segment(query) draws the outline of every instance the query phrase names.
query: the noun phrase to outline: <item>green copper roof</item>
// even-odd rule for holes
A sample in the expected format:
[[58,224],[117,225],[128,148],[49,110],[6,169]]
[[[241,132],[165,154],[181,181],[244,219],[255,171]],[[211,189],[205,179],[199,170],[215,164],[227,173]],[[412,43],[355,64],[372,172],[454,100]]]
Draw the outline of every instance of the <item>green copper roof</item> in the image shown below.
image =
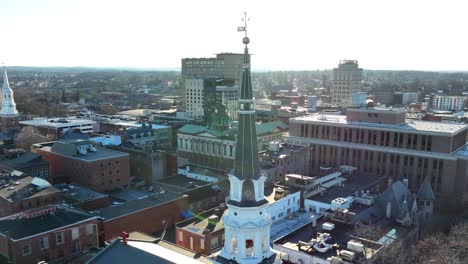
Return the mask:
[[219,131],[214,129],[210,129],[204,126],[192,125],[185,125],[178,130],[179,133],[190,134],[194,135],[199,134],[205,132],[207,132],[217,137],[225,137],[225,133],[223,131]]
[[[185,125],[179,129],[178,132],[181,133],[194,135],[203,133],[207,132],[217,137],[222,138],[230,138],[234,139],[234,138],[237,133],[237,128],[235,127],[225,131],[215,130],[217,129],[211,129],[204,126],[194,125]],[[289,129],[287,125],[280,121],[272,121],[274,122],[261,123],[255,125],[257,137],[265,134],[272,133],[277,129],[285,130]]]
[[189,125],[185,125],[179,129],[178,128],[178,132],[188,134],[197,134],[205,131],[209,128],[207,128],[203,126],[193,125],[187,124]]
[[287,130],[288,128],[288,126],[284,123],[280,121],[275,121],[271,122],[258,124],[256,124],[256,132],[257,136],[265,134],[274,132],[274,130],[278,128],[282,130]]

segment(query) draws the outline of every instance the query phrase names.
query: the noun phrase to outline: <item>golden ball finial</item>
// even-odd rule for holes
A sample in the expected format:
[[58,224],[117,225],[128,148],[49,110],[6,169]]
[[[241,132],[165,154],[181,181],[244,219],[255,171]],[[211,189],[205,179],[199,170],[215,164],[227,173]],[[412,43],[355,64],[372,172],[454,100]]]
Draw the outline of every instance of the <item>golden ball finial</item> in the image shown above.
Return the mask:
[[249,44],[250,40],[248,37],[244,37],[243,40],[243,42],[245,45]]

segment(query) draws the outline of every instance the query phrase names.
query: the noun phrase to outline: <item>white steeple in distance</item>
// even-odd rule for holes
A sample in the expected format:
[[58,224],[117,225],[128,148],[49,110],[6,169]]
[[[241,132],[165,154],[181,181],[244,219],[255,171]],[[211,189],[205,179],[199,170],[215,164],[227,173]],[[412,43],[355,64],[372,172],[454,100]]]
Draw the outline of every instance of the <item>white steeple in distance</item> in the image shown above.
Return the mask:
[[5,116],[17,115],[18,113],[15,102],[14,101],[13,91],[10,87],[9,85],[7,73],[6,68],[7,67],[3,66],[4,70],[3,80],[2,95],[1,94],[2,98],[1,110],[0,115]]
[[[274,255],[270,245],[270,235],[271,217],[267,211],[268,203],[264,195],[264,182],[266,177],[260,174],[258,153],[255,120],[255,114],[250,73],[250,56],[248,52],[248,45],[250,41],[246,34],[242,41],[245,45],[244,52],[244,62],[242,68],[242,79],[239,103],[239,121],[236,142],[236,153],[234,170],[229,173],[230,193],[226,204],[228,208],[223,217],[225,232],[225,244],[219,256],[225,259],[239,263],[258,264]],[[239,31],[247,32],[247,18],[244,17],[244,27],[238,27]]]

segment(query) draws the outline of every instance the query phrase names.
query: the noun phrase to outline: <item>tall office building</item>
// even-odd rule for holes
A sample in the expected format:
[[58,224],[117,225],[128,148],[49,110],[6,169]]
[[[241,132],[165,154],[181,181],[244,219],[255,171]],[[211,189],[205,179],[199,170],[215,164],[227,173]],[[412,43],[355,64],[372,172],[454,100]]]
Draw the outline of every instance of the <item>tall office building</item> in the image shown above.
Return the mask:
[[231,79],[235,80],[235,85],[239,86],[241,79],[241,74],[243,59],[243,54],[229,53],[221,53],[216,55],[216,57],[210,58],[186,58],[182,59],[181,83],[181,87],[183,90],[184,102],[187,98],[187,90],[186,81],[189,79],[195,79],[199,78],[204,79],[210,78],[221,79]]
[[430,108],[434,110],[441,110],[458,111],[463,110],[466,106],[468,102],[468,96],[460,96],[438,95],[431,95],[430,98]]
[[238,102],[239,88],[235,84],[237,80],[231,79],[199,78],[197,79],[186,79],[186,110],[191,118],[198,120],[203,119],[208,124],[210,123],[213,112],[221,105],[225,106],[230,121],[238,120],[238,113],[239,107]]
[[333,68],[333,82],[331,90],[332,104],[343,106],[350,106],[352,99],[352,94],[356,93],[361,92],[362,88],[361,81],[362,83],[362,76],[363,72],[362,68],[358,68],[358,62],[355,60],[343,60],[339,62],[338,68]]

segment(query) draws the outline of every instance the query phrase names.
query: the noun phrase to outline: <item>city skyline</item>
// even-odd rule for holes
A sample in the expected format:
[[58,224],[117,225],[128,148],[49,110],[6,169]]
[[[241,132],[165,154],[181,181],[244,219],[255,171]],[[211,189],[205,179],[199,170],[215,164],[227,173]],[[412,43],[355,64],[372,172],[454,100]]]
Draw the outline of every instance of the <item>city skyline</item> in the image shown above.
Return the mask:
[[2,33],[4,40],[0,42],[0,61],[12,66],[58,66],[160,68],[180,69],[181,58],[210,57],[215,53],[228,52],[240,53],[237,27],[242,25],[241,17],[245,10],[252,19],[250,27],[252,59],[255,66],[252,70],[305,70],[332,69],[342,59],[357,59],[363,69],[394,70],[467,71],[466,56],[463,52],[468,43],[468,38],[462,29],[468,19],[463,13],[467,4],[460,1],[426,1],[422,4],[418,1],[407,2],[401,1],[362,1],[358,3],[346,1],[292,1],[287,7],[280,1],[248,3],[244,1],[207,1],[197,2],[181,0],[161,3],[152,1],[106,1],[73,0],[69,1],[48,0],[44,1],[19,0],[2,2],[0,10],[0,24],[5,25]]

